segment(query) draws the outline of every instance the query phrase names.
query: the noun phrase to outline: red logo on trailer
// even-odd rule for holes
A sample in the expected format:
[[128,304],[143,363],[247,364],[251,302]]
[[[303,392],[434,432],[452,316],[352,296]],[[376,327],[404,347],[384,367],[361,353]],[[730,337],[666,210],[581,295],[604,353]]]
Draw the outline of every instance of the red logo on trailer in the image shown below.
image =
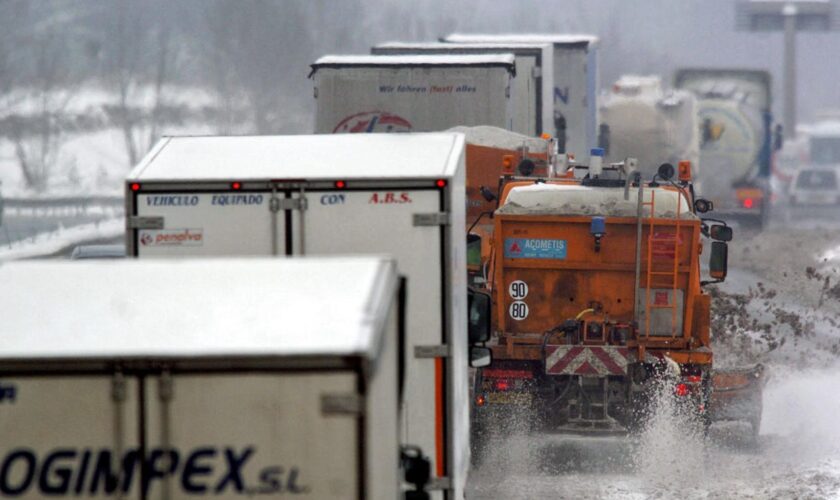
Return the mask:
[[370,111],[355,114],[342,119],[334,129],[332,133],[359,133],[392,132],[396,133],[403,132],[411,132],[413,127],[409,121],[399,116],[383,111]]
[[403,192],[401,193],[387,192],[385,193],[373,193],[369,200],[369,204],[404,204],[413,202],[408,193]]

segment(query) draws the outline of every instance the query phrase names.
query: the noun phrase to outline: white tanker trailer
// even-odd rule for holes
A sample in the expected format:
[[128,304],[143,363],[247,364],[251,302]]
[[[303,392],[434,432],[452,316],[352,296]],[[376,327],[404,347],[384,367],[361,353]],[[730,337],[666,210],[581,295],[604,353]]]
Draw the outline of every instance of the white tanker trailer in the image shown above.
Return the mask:
[[620,162],[629,157],[636,157],[644,178],[651,178],[662,163],[676,164],[682,160],[690,160],[696,177],[698,170],[700,139],[696,99],[692,94],[684,91],[663,91],[660,77],[627,75],[620,78],[602,101],[599,111],[601,124],[599,141],[606,154],[606,162]]

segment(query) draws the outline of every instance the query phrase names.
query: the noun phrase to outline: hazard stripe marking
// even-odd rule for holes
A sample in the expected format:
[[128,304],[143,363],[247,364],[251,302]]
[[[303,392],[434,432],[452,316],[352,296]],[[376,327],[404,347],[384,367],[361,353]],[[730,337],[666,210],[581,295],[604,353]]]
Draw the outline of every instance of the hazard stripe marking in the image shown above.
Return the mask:
[[568,346],[548,345],[546,349],[546,373],[556,375],[560,374],[595,375],[626,375],[627,365],[636,359],[629,349],[625,347],[605,346]]

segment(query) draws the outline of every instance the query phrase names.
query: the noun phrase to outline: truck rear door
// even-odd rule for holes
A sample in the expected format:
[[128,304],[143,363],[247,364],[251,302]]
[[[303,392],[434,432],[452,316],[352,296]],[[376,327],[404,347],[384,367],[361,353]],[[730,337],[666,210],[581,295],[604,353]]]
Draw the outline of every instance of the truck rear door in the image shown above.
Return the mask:
[[[141,218],[134,220],[136,255],[141,257],[174,256],[191,256],[272,255],[273,251],[273,231],[284,235],[286,220],[283,214],[271,211],[272,195],[271,191],[255,192],[229,191],[225,192],[207,192],[191,190],[143,192],[135,195],[135,215]],[[280,193],[275,196],[279,200],[285,199],[285,193]],[[279,253],[285,253],[285,247],[279,246]]]
[[140,498],[141,455],[138,449],[138,385],[135,379],[121,375],[47,375],[0,376],[0,498],[40,499],[53,496],[83,498]]
[[[307,192],[308,208],[300,214],[303,223],[293,225],[297,252],[306,255],[357,254],[386,254],[397,258],[399,273],[408,277],[407,324],[413,344],[406,347],[406,376],[402,415],[402,442],[421,446],[433,461],[433,472],[443,475],[445,460],[445,421],[447,396],[443,358],[434,356],[434,346],[439,346],[445,342],[442,288],[443,278],[443,228],[433,219],[443,208],[442,190],[432,187],[434,181],[423,181],[431,186],[425,189],[392,187],[388,188]],[[416,357],[415,349],[433,348]]]
[[340,372],[319,372],[206,373],[163,375],[155,380],[150,377],[146,394],[147,433],[149,461],[149,499],[180,499],[208,496],[216,498],[285,497],[320,499],[361,498],[362,448],[359,415],[351,411],[345,412],[330,399],[356,395],[358,382],[356,372],[348,370]]

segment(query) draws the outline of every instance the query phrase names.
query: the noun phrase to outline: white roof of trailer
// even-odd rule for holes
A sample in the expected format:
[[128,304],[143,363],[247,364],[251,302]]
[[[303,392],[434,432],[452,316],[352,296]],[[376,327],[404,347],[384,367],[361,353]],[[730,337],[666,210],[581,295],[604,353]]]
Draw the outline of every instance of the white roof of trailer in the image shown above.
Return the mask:
[[554,34],[548,33],[540,34],[536,33],[532,34],[509,34],[453,33],[444,38],[447,42],[462,43],[485,43],[489,42],[500,43],[548,43],[558,45],[578,44],[587,43],[590,45],[597,44],[598,40],[597,36],[586,34]]
[[289,179],[315,180],[320,179],[406,179],[443,178],[453,176],[459,167],[464,147],[464,138],[462,134],[446,133],[382,134],[338,134],[271,136],[192,136],[163,138],[129,175],[128,181],[252,180]]
[[496,127],[483,125],[470,127],[460,126],[451,128],[446,131],[452,132],[463,133],[468,144],[495,148],[515,150],[524,146],[532,153],[546,153],[549,146],[549,141],[538,137],[534,137]]
[[[512,188],[503,205],[498,209],[498,213],[520,215],[540,214],[561,215],[582,215],[624,217],[636,217],[638,212],[638,188],[629,188],[628,199],[624,198],[624,188],[594,187],[575,184],[554,184],[536,183],[528,186],[519,186]],[[655,192],[655,216],[659,218],[677,218],[677,199],[680,204],[680,219],[695,219],[696,215],[691,210],[685,196],[679,196],[677,191],[660,188],[645,188],[643,198],[645,202],[651,202],[651,193]],[[649,216],[650,212],[649,206],[643,206],[643,216]]]
[[515,53],[526,51],[531,52],[537,50],[545,50],[551,47],[551,43],[498,43],[494,42],[482,43],[461,43],[439,42],[408,42],[392,41],[375,45],[372,49],[397,50],[440,51],[450,50],[454,52],[463,51],[478,52],[491,51],[501,49]]
[[208,356],[251,356],[274,357],[312,355],[375,357],[383,315],[391,299],[396,278],[394,264],[391,259],[368,257],[344,257],[340,258],[180,260],[41,262],[0,264],[0,359],[185,358]]
[[466,55],[330,55],[319,58],[312,66],[314,68],[326,66],[471,66],[502,65],[506,66],[514,64],[515,58],[513,54],[498,54]]

